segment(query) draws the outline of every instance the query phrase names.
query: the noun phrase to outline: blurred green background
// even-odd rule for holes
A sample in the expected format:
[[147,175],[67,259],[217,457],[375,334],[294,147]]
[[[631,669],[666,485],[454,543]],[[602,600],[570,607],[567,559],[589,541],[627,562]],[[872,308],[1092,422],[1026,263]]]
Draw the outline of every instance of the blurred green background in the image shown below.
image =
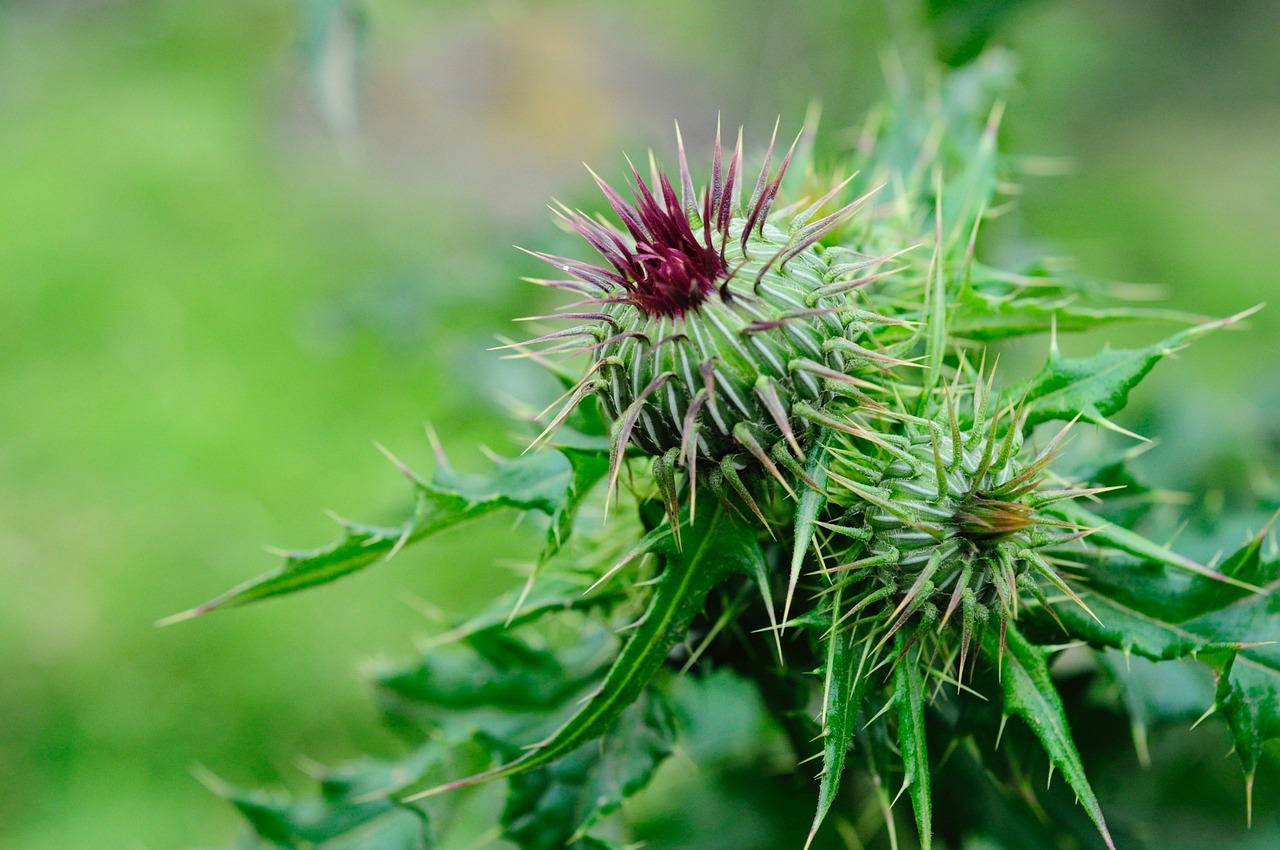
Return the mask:
[[[872,3],[736,0],[409,2],[371,0],[352,18],[341,1],[204,3],[10,0],[0,6],[0,579],[0,845],[12,849],[212,847],[235,833],[236,817],[191,776],[196,763],[238,783],[297,784],[299,756],[324,762],[392,749],[358,673],[365,659],[408,652],[430,624],[424,606],[462,613],[516,578],[503,564],[532,550],[501,520],[447,536],[338,586],[157,631],[152,623],[275,565],[257,545],[317,546],[335,532],[323,509],[374,520],[392,517],[407,491],[371,443],[378,440],[418,469],[431,467],[422,423],[430,419],[464,467],[481,460],[475,445],[512,446],[500,400],[549,398],[542,378],[485,350],[515,317],[548,303],[518,276],[541,271],[511,245],[566,251],[544,208],[550,197],[595,204],[581,161],[617,176],[623,151],[671,153],[674,118],[696,152],[709,144],[717,112],[758,146],[776,118],[795,128],[812,98],[822,102],[825,141],[833,151],[881,91],[886,50],[912,62],[932,48],[957,60],[980,45],[981,31],[1016,51],[1022,71],[1003,126],[1007,151],[1069,160],[1069,173],[1027,181],[1018,229],[1095,276],[1163,285],[1174,306],[1220,316],[1271,298],[1280,275],[1280,7],[1264,2],[1052,2]],[[1178,472],[1206,454],[1203,433],[1240,445],[1280,450],[1280,309],[1254,318],[1250,332],[1219,335],[1158,370],[1123,422],[1171,435],[1149,457]],[[1099,780],[1104,807],[1173,805],[1181,793],[1224,802],[1229,833],[1201,834],[1190,820],[1173,846],[1275,846],[1275,831],[1242,829],[1241,783],[1222,730],[1209,723],[1192,738],[1157,738],[1156,762],[1221,765],[1138,792]],[[1259,778],[1258,807],[1274,809],[1280,785],[1275,770]],[[1151,340],[1159,331],[1144,327],[1116,337]]]

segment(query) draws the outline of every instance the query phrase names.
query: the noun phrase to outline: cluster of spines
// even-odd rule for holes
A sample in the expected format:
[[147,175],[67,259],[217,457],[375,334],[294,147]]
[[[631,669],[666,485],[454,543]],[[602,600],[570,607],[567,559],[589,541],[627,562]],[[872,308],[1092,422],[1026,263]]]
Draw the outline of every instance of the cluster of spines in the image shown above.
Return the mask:
[[[624,228],[626,233],[561,204],[555,211],[570,229],[582,236],[608,263],[607,267],[550,254],[534,253],[540,258],[570,275],[569,281],[537,281],[589,294],[592,304],[629,303],[647,316],[662,315],[677,318],[696,308],[716,291],[723,300],[734,298],[729,286],[741,269],[730,265],[726,252],[731,241],[729,228],[734,219],[745,219],[738,240],[743,257],[748,258],[752,234],[761,239],[800,136],[795,140],[775,174],[769,176],[776,140],[776,126],[752,195],[745,208],[741,205],[742,139],[741,131],[725,172],[721,136],[717,130],[710,180],[699,204],[678,127],[677,134],[681,190],[678,194],[650,156],[650,183],[631,165],[633,205],[598,175],[592,174]],[[857,208],[862,198],[814,221],[813,216],[844,189],[848,181],[836,186],[795,219],[785,244],[771,255],[757,273],[754,284],[775,264],[782,266],[823,238]]]
[[[856,374],[855,363],[883,369],[902,361],[859,341],[859,332],[869,324],[895,321],[854,307],[847,294],[888,274],[878,269],[891,258],[865,257],[840,248],[831,252],[832,261],[819,259],[810,249],[866,201],[867,194],[824,216],[819,214],[849,183],[846,179],[792,218],[785,232],[772,223],[775,201],[796,146],[795,142],[771,177],[776,128],[750,199],[743,208],[741,134],[726,167],[718,131],[709,183],[698,202],[681,139],[679,193],[650,157],[650,183],[632,166],[633,206],[600,177],[595,178],[623,226],[623,231],[562,205],[556,214],[607,260],[604,267],[548,254],[535,254],[570,275],[571,280],[537,281],[586,296],[561,313],[532,319],[572,319],[581,324],[515,345],[528,355],[544,344],[537,356],[591,354],[590,370],[556,403],[561,406],[534,444],[545,440],[588,398],[599,397],[612,421],[610,489],[615,488],[623,457],[632,442],[652,456],[664,493],[675,487],[670,478],[681,468],[695,487],[700,453],[714,468],[713,482],[726,482],[759,515],[738,472],[744,465],[757,466],[790,494],[791,486],[783,470],[804,462],[805,432],[840,418],[825,408],[838,397],[874,406],[868,395],[880,386]],[[754,361],[745,384],[728,376],[737,362]],[[652,420],[656,404],[666,428]],[[709,309],[717,298],[725,312]],[[731,310],[734,327],[725,326]]]
[[[845,585],[876,574],[882,580],[856,608],[892,600],[886,639],[914,618],[943,627],[958,614],[964,622],[961,656],[994,603],[1002,623],[1016,616],[1020,589],[1045,598],[1034,574],[1075,597],[1039,549],[1065,544],[1081,533],[1038,511],[1049,503],[1097,491],[1039,489],[1062,435],[1026,465],[1018,466],[1022,420],[1017,410],[1005,421],[998,401],[991,417],[991,385],[980,374],[973,392],[972,421],[963,425],[953,403],[958,387],[940,391],[946,406],[931,419],[893,414],[873,397],[885,387],[859,374],[859,367],[906,365],[857,333],[856,325],[894,320],[856,307],[850,294],[883,277],[889,257],[869,257],[838,246],[820,255],[805,252],[852,214],[866,196],[817,218],[849,181],[840,184],[779,229],[774,206],[796,144],[770,176],[776,129],[750,200],[742,207],[742,134],[726,164],[718,131],[709,183],[699,198],[679,140],[679,192],[651,158],[648,182],[631,166],[632,204],[600,177],[595,177],[623,229],[561,205],[556,214],[604,258],[604,266],[538,253],[572,279],[541,282],[586,296],[561,313],[536,319],[574,319],[581,324],[519,345],[549,345],[541,354],[591,354],[590,370],[556,403],[562,406],[535,443],[548,438],[585,399],[598,397],[612,422],[609,491],[615,490],[627,450],[633,445],[652,458],[653,477],[674,524],[682,500],[694,501],[701,459],[709,464],[704,481],[737,497],[762,523],[766,519],[747,466],[793,498],[806,477],[806,447],[815,431],[839,432],[872,446],[882,465],[849,478],[833,469],[830,482],[861,503],[862,524],[844,532],[865,549],[861,556],[832,570]],[[904,429],[871,427],[861,415],[865,411],[907,421]],[[726,375],[736,360],[754,361],[745,383]],[[857,465],[867,455],[850,449],[843,462]],[[793,265],[790,278],[769,275]],[[874,522],[898,526],[890,536]],[[681,492],[678,476],[683,469],[688,493]],[[789,352],[770,332],[785,334]],[[729,310],[739,323],[725,326]]]
[[826,526],[834,540],[843,539],[854,558],[824,569],[842,587],[860,589],[862,595],[841,617],[851,619],[875,604],[884,606],[887,626],[881,645],[914,619],[919,630],[934,629],[940,636],[957,613],[961,621],[958,670],[962,672],[973,636],[995,615],[1000,625],[1002,646],[1008,621],[1017,618],[1021,593],[1028,593],[1053,617],[1053,610],[1039,581],[1040,577],[1087,612],[1089,608],[1065,582],[1045,550],[1061,548],[1091,532],[1040,511],[1053,503],[1097,494],[1109,488],[1042,488],[1050,465],[1062,450],[1066,427],[1027,463],[1019,464],[1024,417],[1019,407],[991,401],[991,383],[978,379],[973,390],[972,423],[962,423],[956,411],[955,387],[944,393],[945,409],[931,418],[908,418],[905,435],[879,434],[875,439],[880,461],[874,462],[855,446],[834,449],[840,468],[827,473],[832,487],[843,490],[849,506],[846,522]]

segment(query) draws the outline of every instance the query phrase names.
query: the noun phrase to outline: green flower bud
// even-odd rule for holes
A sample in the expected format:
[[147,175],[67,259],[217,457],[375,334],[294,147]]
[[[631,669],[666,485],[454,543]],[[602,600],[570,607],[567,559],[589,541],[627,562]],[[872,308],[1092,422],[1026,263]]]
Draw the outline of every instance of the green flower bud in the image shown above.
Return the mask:
[[1037,512],[1045,505],[1097,491],[1040,489],[1047,467],[1057,455],[1064,431],[1030,461],[1020,459],[1023,439],[1018,415],[987,417],[988,397],[979,383],[973,399],[973,422],[961,425],[949,396],[945,409],[933,418],[906,418],[902,434],[876,437],[885,460],[872,463],[851,444],[837,451],[830,474],[833,501],[847,506],[863,523],[848,529],[847,536],[856,537],[853,559],[835,568],[867,593],[895,600],[890,635],[916,614],[944,626],[960,610],[966,650],[973,630],[993,613],[1001,620],[1016,618],[1020,591],[1028,592],[1047,605],[1036,577],[1043,578],[1072,598],[1077,598],[1039,550],[1064,544],[1080,536],[1080,529]]

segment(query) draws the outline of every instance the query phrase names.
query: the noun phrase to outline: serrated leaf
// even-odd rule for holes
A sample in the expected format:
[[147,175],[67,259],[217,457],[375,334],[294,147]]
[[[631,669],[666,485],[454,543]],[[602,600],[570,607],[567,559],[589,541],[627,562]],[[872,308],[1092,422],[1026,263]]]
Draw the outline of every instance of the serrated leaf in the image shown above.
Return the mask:
[[539,555],[529,576],[507,615],[508,625],[520,618],[525,608],[528,597],[541,577],[548,562],[558,553],[571,536],[575,519],[579,508],[594,486],[604,478],[609,468],[609,456],[607,452],[575,449],[562,449],[572,468],[572,477],[563,502],[552,512],[543,549]]
[[[1095,646],[1108,646],[1158,661],[1192,656],[1204,650],[1236,648],[1237,640],[1219,640],[1217,636],[1196,631],[1182,624],[1189,620],[1209,613],[1250,593],[1227,581],[1241,582],[1240,575],[1256,579],[1262,574],[1254,561],[1258,551],[1253,542],[1223,562],[1223,573],[1214,573],[1215,578],[1205,577],[1199,564],[1192,571],[1174,553],[1122,528],[1108,529],[1121,537],[1102,541],[1131,555],[1146,556],[1151,560],[1133,562],[1112,557],[1101,559],[1090,568],[1084,580],[1070,582],[1089,607],[1089,611],[1068,601],[1055,607],[1059,620],[1075,636]],[[1073,508],[1066,513],[1076,520],[1094,521],[1101,518]]]
[[[596,577],[594,573],[561,571],[538,583],[536,591],[526,596],[521,592],[504,594],[494,600],[484,611],[444,632],[433,636],[427,643],[431,648],[446,646],[482,633],[506,632],[537,621],[550,614],[581,613],[606,611],[628,597],[626,588],[616,586],[592,587]],[[518,613],[512,614],[517,599],[522,599]]]
[[1280,579],[1280,560],[1266,561],[1263,557],[1263,549],[1276,517],[1273,516],[1263,529],[1223,561],[1217,572],[1233,581],[1227,582],[1193,578],[1191,585],[1182,595],[1183,603],[1199,618],[1257,594],[1257,589],[1264,589]]
[[618,718],[616,725],[597,743],[589,743],[553,765],[510,777],[510,788],[502,817],[505,836],[524,850],[562,850],[646,785],[660,763],[674,747],[675,730],[670,713],[662,697],[648,690]]
[[612,636],[600,628],[584,630],[579,642],[559,652],[534,647],[510,632],[491,630],[467,634],[453,646],[428,648],[416,662],[378,672],[375,679],[384,711],[399,729],[422,739],[439,738],[449,743],[461,743],[479,735],[488,740],[507,741],[550,732],[564,715],[564,708],[597,682],[608,666]]
[[[1060,605],[1057,612],[1072,633],[1096,645],[1110,646],[1162,662],[1213,649],[1230,650],[1242,643],[1253,643],[1268,631],[1269,622],[1234,622],[1232,618],[1275,595],[1265,587],[1280,579],[1280,562],[1262,562],[1260,534],[1223,561],[1219,579],[1209,579],[1194,572],[1171,571],[1163,563],[1102,561],[1089,570],[1087,582],[1076,582],[1075,587],[1098,617],[1092,617],[1076,605]],[[1263,585],[1255,590],[1241,588],[1254,582]]]
[[320,773],[320,795],[296,800],[236,788],[208,775],[205,783],[236,808],[260,841],[274,848],[331,848],[381,850],[427,850],[434,845],[425,811],[394,800],[388,795],[420,780],[425,771],[440,762],[439,749],[428,744],[400,761],[363,760]]
[[[1202,320],[1197,317],[1176,311],[1132,306],[1114,307],[1090,307],[1077,304],[1078,294],[1070,292],[1058,292],[1048,296],[1028,296],[1026,286],[1012,285],[994,276],[1003,274],[975,263],[974,279],[966,282],[949,304],[948,329],[953,336],[985,342],[1048,332],[1054,329],[1061,333],[1085,330],[1109,324],[1142,320],[1153,320],[1194,323]],[[1055,282],[1050,279],[1035,278],[1027,282],[1044,285]],[[990,278],[976,279],[985,273]]]
[[557,554],[570,537],[578,509],[596,484],[603,480],[608,471],[609,457],[607,450],[600,452],[566,448],[561,451],[571,464],[572,476],[562,503],[552,512],[545,546],[539,557],[540,567]]
[[[1209,655],[1207,659],[1219,673],[1214,705],[1225,718],[1231,730],[1236,752],[1246,776],[1248,819],[1252,820],[1252,801],[1254,777],[1266,742],[1280,737],[1280,659],[1275,652],[1265,653],[1239,651],[1224,653],[1219,656]],[[1274,606],[1269,613],[1272,618],[1280,616],[1280,606]]]
[[[1251,606],[1243,603],[1260,602],[1273,595],[1264,587],[1280,578],[1280,562],[1264,562],[1260,556],[1265,533],[1258,535],[1226,559],[1213,578],[1202,575],[1203,566],[1190,571],[1167,550],[1122,529],[1115,530],[1127,536],[1117,541],[1128,554],[1147,555],[1153,561],[1133,563],[1114,559],[1103,560],[1091,568],[1085,582],[1073,583],[1096,617],[1069,603],[1057,607],[1057,614],[1072,633],[1096,646],[1109,646],[1159,661],[1184,657],[1211,650],[1232,651],[1240,644],[1270,639],[1257,636],[1268,632],[1268,622],[1233,622],[1233,617]],[[1099,519],[1073,510],[1070,515],[1077,519]]]
[[563,453],[545,448],[539,452],[500,462],[490,474],[466,476],[453,470],[441,460],[431,481],[424,481],[402,466],[414,487],[415,502],[412,515],[398,526],[380,526],[343,522],[344,534],[338,541],[318,549],[286,552],[281,567],[251,580],[202,605],[163,622],[172,622],[213,611],[290,593],[330,582],[358,571],[412,543],[459,524],[501,509],[536,510],[554,518],[566,509],[578,485],[573,464]]
[[752,574],[764,556],[753,529],[724,510],[711,496],[697,510],[697,522],[683,531],[683,548],[675,550],[670,533],[663,539],[666,543],[664,565],[646,611],[599,688],[573,717],[553,735],[512,763],[423,792],[422,797],[488,780],[512,776],[550,764],[604,733],[627,707],[636,700],[676,644],[686,638],[690,624],[701,611],[709,590],[731,574]]
[[[1072,634],[1096,646],[1109,646],[1159,661],[1192,656],[1214,667],[1218,677],[1215,705],[1229,723],[1245,773],[1251,778],[1265,741],[1280,736],[1280,653],[1274,645],[1254,646],[1250,644],[1280,641],[1280,597],[1273,593],[1243,596],[1202,616],[1178,623],[1154,613],[1168,603],[1174,618],[1186,618],[1186,603],[1177,604],[1178,593],[1149,579],[1140,586],[1126,590],[1114,588],[1114,581],[1077,586],[1098,618],[1094,619],[1068,603],[1058,609],[1059,618]],[[1213,595],[1206,604],[1217,605],[1226,597]],[[1168,575],[1159,569],[1156,575]]]
[[817,807],[806,845],[811,844],[834,802],[842,780],[848,751],[856,733],[858,712],[872,677],[869,671],[875,665],[869,654],[873,643],[862,620],[844,629],[841,625],[843,587],[835,591],[824,638],[825,650],[822,727],[823,747],[823,760]]
[[988,627],[983,636],[983,648],[992,663],[999,669],[1006,713],[1022,718],[1037,736],[1054,766],[1063,774],[1109,847],[1116,850],[1099,804],[1086,777],[1084,768],[1070,731],[1060,697],[1049,675],[1045,659],[1046,651],[1033,645],[1010,623],[1007,627],[1003,649],[999,629]]
[[1076,591],[1080,592],[1096,618],[1069,601],[1056,607],[1057,616],[1073,635],[1087,641],[1095,647],[1108,646],[1157,661],[1175,659],[1190,656],[1215,645],[1201,636],[1172,623],[1126,605],[1114,598],[1076,585]]
[[1161,360],[1209,332],[1232,325],[1254,312],[1255,308],[1227,318],[1201,324],[1176,333],[1153,345],[1139,349],[1108,349],[1085,358],[1067,358],[1053,346],[1046,363],[1037,376],[1010,389],[1007,394],[1010,398],[1026,397],[1025,423],[1028,428],[1043,422],[1079,418],[1092,423],[1114,428],[1107,418],[1122,409],[1128,401],[1128,394]]
[[856,709],[850,709],[850,696],[852,689],[852,630],[837,631],[835,624],[839,617],[840,602],[839,589],[832,608],[831,630],[826,639],[826,651],[822,724],[823,748],[823,761],[816,812],[805,847],[811,843],[833,804],[843,776],[846,758],[855,730]]
[[[1059,606],[1058,616],[1072,633],[1096,646],[1109,646],[1159,661],[1190,656],[1213,666],[1218,678],[1215,705],[1231,728],[1237,751],[1250,784],[1265,742],[1280,736],[1280,593],[1280,561],[1264,561],[1261,552],[1267,529],[1223,561],[1221,576],[1238,584],[1168,570],[1163,564],[1101,564],[1091,570],[1088,583],[1076,586],[1097,616],[1097,621],[1070,605]],[[1249,592],[1238,585],[1260,587]]]
[[[1244,645],[1237,649],[1203,653],[1202,658],[1217,670],[1218,678],[1215,705],[1228,722],[1247,779],[1251,817],[1253,779],[1265,742],[1280,737],[1280,592],[1280,561],[1251,566],[1251,558],[1245,557],[1239,569],[1251,571],[1253,579],[1266,582],[1268,592],[1244,596],[1185,623],[1187,629],[1220,642],[1236,641]],[[1224,598],[1219,596],[1211,600],[1216,604]]]
[[910,638],[901,629],[896,636],[898,659],[893,675],[893,697],[898,723],[898,741],[905,772],[904,781],[913,805],[922,850],[930,850],[932,845],[931,768],[928,756],[924,717],[924,695],[920,665],[924,662],[918,649],[913,659],[909,650]]
[[1125,528],[1109,522],[1104,518],[1088,510],[1075,501],[1065,500],[1045,508],[1045,513],[1056,517],[1090,532],[1087,538],[1091,544],[1129,554],[1148,562],[1176,568],[1207,580],[1227,585],[1248,592],[1256,592],[1259,588],[1252,583],[1238,577],[1213,570]]

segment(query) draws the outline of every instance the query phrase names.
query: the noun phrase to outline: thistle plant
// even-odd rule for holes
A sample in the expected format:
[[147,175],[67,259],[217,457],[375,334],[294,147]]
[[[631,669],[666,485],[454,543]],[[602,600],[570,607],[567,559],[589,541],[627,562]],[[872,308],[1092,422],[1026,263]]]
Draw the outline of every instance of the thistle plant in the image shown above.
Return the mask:
[[[612,218],[560,207],[558,217],[601,261],[537,254],[568,277],[538,282],[572,294],[545,334],[508,347],[554,370],[566,392],[529,423],[528,449],[481,476],[455,473],[438,445],[436,473],[424,479],[401,464],[416,497],[408,519],[391,528],[344,522],[342,538],[325,548],[287,553],[280,568],[194,610],[195,614],[297,591],[351,574],[447,527],[502,509],[545,516],[546,540],[524,586],[478,617],[444,631],[416,662],[375,672],[387,716],[413,745],[402,761],[365,763],[326,774],[318,800],[285,803],[214,783],[249,819],[244,846],[337,846],[358,832],[361,847],[433,847],[449,800],[486,781],[507,783],[497,832],[520,848],[618,848],[627,837],[615,813],[678,745],[690,688],[727,674],[750,683],[787,743],[796,773],[813,778],[814,820],[793,846],[821,843],[829,820],[848,832],[858,806],[846,777],[856,773],[896,847],[895,799],[907,795],[920,847],[934,844],[934,795],[964,795],[931,782],[956,749],[1033,797],[1020,772],[1039,757],[1061,774],[1105,845],[1116,846],[1076,745],[1047,658],[1068,643],[1161,660],[1192,657],[1216,671],[1216,708],[1228,722],[1251,788],[1263,742],[1280,735],[1280,668],[1270,590],[1280,576],[1261,535],[1211,569],[1104,518],[1113,492],[1102,465],[1063,470],[1063,451],[1078,428],[1110,428],[1133,387],[1171,352],[1248,314],[1212,321],[1120,303],[1103,287],[1039,265],[1019,272],[995,270],[979,258],[978,232],[999,211],[1011,173],[995,146],[1001,109],[992,79],[975,66],[951,76],[936,99],[899,91],[869,121],[857,150],[825,172],[798,138],[775,169],[772,140],[751,183],[741,136],[727,155],[718,134],[706,183],[698,188],[682,141],[673,178],[651,156],[648,176],[630,168],[630,200],[597,176]],[[1160,343],[1072,358],[1058,350],[1057,335],[1121,321],[1184,322]],[[1030,334],[1049,334],[1048,360],[1020,384],[1003,380],[996,342]],[[1019,718],[1044,755],[994,750],[1009,718]]]

